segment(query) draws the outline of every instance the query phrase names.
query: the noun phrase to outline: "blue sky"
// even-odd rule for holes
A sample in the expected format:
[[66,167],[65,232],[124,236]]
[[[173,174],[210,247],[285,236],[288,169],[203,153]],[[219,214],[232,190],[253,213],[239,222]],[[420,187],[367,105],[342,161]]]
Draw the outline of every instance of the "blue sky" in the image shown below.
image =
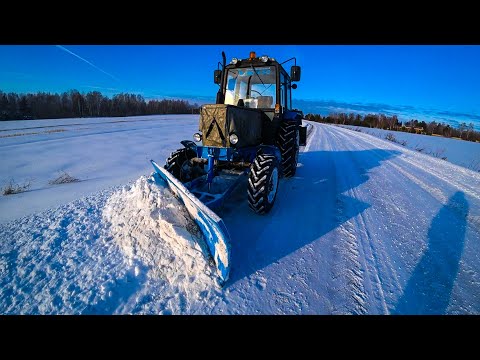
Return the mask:
[[7,46],[3,44],[0,48],[0,91],[33,92],[39,91],[58,92],[74,89],[86,92],[96,89],[109,96],[121,92],[140,93],[146,98],[180,97],[190,99],[213,99],[218,88],[213,82],[213,72],[223,50],[227,53],[227,62],[233,57],[248,57],[249,51],[254,50],[259,55],[266,54],[282,61],[294,56],[302,69],[302,78],[293,96],[309,109],[315,109],[324,113],[333,109],[347,109],[362,111],[355,108],[380,109],[387,108],[394,112],[416,115],[450,118],[480,121],[480,46],[426,46],[422,45],[408,46],[394,45],[390,46],[370,45],[341,46],[319,45],[154,45],[150,46],[138,45],[63,45]]

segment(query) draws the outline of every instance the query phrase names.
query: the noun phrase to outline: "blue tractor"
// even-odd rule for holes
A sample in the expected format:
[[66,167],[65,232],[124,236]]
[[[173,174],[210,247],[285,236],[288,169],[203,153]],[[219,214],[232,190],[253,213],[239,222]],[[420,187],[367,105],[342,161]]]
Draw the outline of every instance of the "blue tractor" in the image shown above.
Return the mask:
[[[222,219],[213,211],[219,208],[241,181],[243,176],[248,177],[246,190],[248,205],[257,214],[267,214],[274,206],[280,177],[291,177],[295,175],[298,159],[299,147],[306,144],[306,127],[302,126],[303,112],[292,108],[292,99],[291,90],[298,86],[292,83],[300,80],[300,69],[294,57],[282,63],[266,55],[258,57],[253,51],[248,58],[242,59],[233,58],[227,66],[225,54],[223,51],[221,69],[214,70],[214,82],[219,85],[215,104],[203,105],[200,110],[199,132],[193,135],[194,141],[186,140],[180,142],[184,147],[173,152],[163,167],[152,161],[156,174],[182,201],[203,232],[209,252],[216,265],[221,283],[225,282],[228,278],[230,267],[230,237]],[[295,61],[289,75],[282,65],[291,59]]]

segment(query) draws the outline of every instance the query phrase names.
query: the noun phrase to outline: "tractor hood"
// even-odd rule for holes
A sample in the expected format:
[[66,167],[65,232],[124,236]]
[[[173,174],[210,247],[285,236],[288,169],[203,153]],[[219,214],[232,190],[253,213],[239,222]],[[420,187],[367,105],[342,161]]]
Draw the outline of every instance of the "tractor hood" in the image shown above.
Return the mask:
[[[240,148],[258,145],[262,143],[262,127],[266,117],[261,110],[254,109],[222,104],[212,104],[202,106],[200,115],[199,130],[202,132],[203,146],[228,147]],[[238,143],[232,145],[229,138],[231,134],[236,134],[238,138]]]

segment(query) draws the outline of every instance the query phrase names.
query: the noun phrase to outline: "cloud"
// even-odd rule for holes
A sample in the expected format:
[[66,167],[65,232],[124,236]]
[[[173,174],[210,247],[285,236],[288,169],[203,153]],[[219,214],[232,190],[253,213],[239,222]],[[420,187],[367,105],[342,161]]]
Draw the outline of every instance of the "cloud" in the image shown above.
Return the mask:
[[480,130],[480,115],[434,109],[429,109],[407,105],[392,105],[376,103],[354,103],[342,102],[331,100],[304,100],[298,99],[293,101],[294,106],[302,110],[305,114],[312,113],[327,115],[334,112],[357,113],[364,115],[370,113],[381,113],[390,116],[397,115],[400,121],[407,121],[412,119],[423,120],[427,122],[434,121],[446,123],[456,127],[463,122],[469,123],[472,122],[477,130]]
[[196,103],[199,105],[207,104],[211,104],[215,103],[215,97],[211,96],[195,95],[180,94],[176,95],[170,95],[154,93],[146,93],[146,100],[159,100],[163,99],[172,100],[184,100],[189,102],[193,104]]
[[71,51],[60,45],[56,45],[56,47],[74,56],[88,64],[94,68],[107,75],[117,81],[121,81],[113,75],[107,72],[95,65],[89,61],[83,58],[77,54]]
[[99,90],[116,91],[120,91],[120,89],[116,88],[106,87],[94,86],[88,85],[84,85],[81,87],[95,89]]

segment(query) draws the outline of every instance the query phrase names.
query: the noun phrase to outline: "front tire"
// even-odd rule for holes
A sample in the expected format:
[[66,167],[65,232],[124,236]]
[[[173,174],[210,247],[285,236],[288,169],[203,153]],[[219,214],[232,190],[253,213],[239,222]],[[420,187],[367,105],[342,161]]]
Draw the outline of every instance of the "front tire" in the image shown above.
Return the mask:
[[258,154],[252,164],[248,180],[248,186],[247,190],[249,207],[255,212],[259,214],[267,214],[271,209],[275,201],[278,187],[279,179],[278,161],[275,156],[267,154]]
[[277,145],[281,152],[282,159],[281,163],[282,165],[283,175],[286,177],[292,177],[295,175],[298,161],[299,147],[299,132],[297,124],[295,122],[291,122],[283,121],[280,126],[277,137]]
[[164,168],[171,173],[171,174],[182,182],[190,180],[187,169],[190,165],[190,160],[195,157],[196,157],[196,153],[192,150],[187,148],[183,148],[175,151],[167,158]]

